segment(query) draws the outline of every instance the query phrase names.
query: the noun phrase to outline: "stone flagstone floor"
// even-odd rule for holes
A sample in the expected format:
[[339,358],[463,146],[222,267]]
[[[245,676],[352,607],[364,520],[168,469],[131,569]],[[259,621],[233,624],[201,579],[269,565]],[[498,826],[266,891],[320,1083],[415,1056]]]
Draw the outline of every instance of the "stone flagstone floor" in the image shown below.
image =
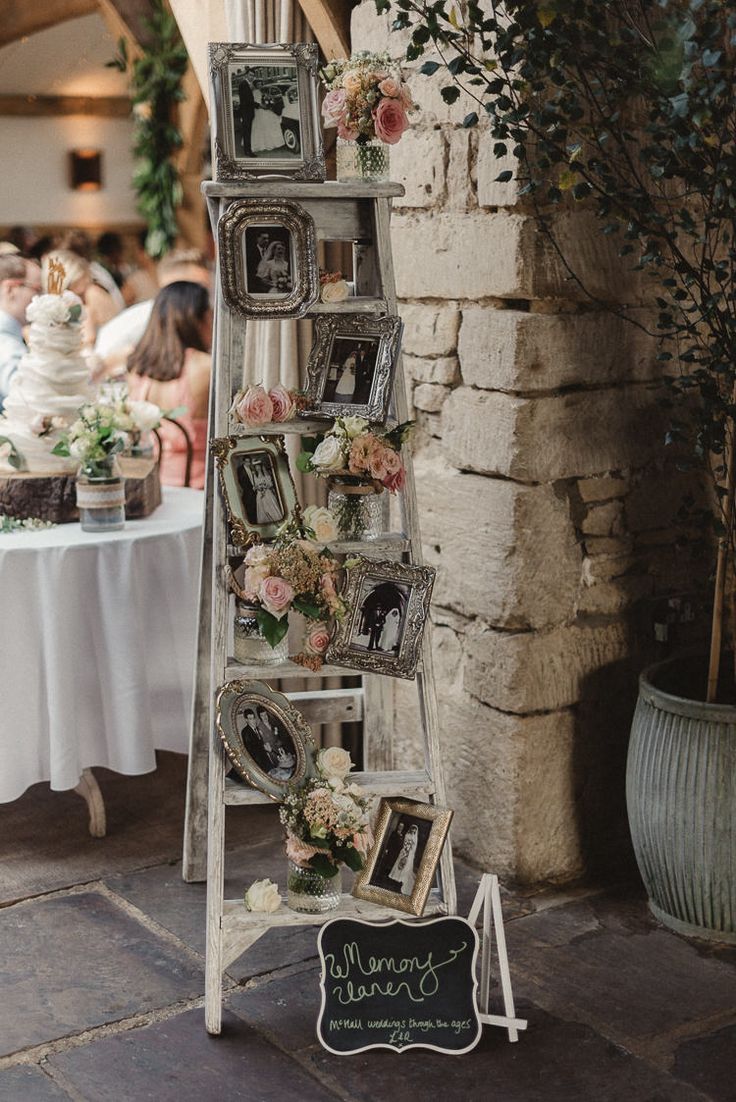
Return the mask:
[[[400,1055],[378,1051],[345,1058],[329,1055],[316,1043],[315,1024],[319,1004],[315,930],[272,931],[228,970],[223,1036],[209,1038],[203,1023],[204,886],[183,884],[174,854],[151,866],[138,834],[125,871],[99,877],[101,839],[90,862],[95,878],[86,883],[75,865],[77,883],[0,908],[0,1102],[230,1102],[390,1102],[441,1092],[444,1102],[733,1102],[736,1090],[736,949],[685,941],[652,922],[638,887],[551,889],[503,896],[510,961],[518,1011],[529,1020],[528,1032],[513,1046],[501,1030],[487,1029],[479,1046],[465,1057],[452,1057],[420,1050]],[[228,895],[236,895],[253,879],[280,871],[284,862],[271,809],[238,809],[235,835],[228,854]],[[49,831],[69,830],[74,804],[66,805],[62,823],[53,823],[55,794],[40,803],[38,845],[41,854]],[[459,862],[460,913],[466,913],[479,875]],[[0,835],[12,845],[9,829],[15,804],[0,808]],[[134,791],[141,778],[117,778],[104,782]],[[85,826],[80,806],[75,831]]]

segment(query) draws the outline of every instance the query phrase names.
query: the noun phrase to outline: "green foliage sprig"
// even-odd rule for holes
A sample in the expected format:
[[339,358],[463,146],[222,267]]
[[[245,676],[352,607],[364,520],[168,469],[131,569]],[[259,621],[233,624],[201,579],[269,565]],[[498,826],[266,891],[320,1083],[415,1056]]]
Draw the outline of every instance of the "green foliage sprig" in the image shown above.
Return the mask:
[[182,199],[182,187],[173,156],[182,145],[183,139],[175,120],[175,105],[185,98],[182,82],[188,63],[188,56],[173,15],[166,9],[162,0],[151,0],[151,13],[144,21],[149,34],[142,56],[130,61],[125,39],[119,40],[117,56],[106,64],[129,74],[135,126],[133,152],[138,162],[133,181],[137,196],[137,208],[148,224],[146,251],[155,259],[160,258],[173,246],[178,232],[176,209]]

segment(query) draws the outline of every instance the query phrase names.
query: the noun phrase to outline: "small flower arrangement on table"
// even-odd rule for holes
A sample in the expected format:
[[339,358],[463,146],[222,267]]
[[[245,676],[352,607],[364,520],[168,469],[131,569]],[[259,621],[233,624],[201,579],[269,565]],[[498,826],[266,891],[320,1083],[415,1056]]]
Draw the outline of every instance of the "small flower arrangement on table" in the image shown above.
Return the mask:
[[304,401],[303,397],[299,391],[289,389],[278,383],[268,391],[259,383],[238,392],[233,402],[230,412],[235,419],[248,426],[255,426],[273,423],[281,423],[293,419],[297,410]]
[[378,54],[363,51],[354,53],[350,58],[330,61],[321,71],[320,75],[327,92],[322,105],[322,113],[325,127],[337,127],[338,138],[363,145],[375,140],[391,145],[397,143],[409,125],[408,111],[413,105],[410,89],[401,79],[388,53]]
[[79,411],[78,418],[68,428],[52,450],[53,455],[78,459],[82,473],[89,478],[106,478],[113,474],[115,457],[124,451],[129,443],[129,419],[123,416],[118,408],[107,404],[100,403],[84,405]]
[[313,873],[326,880],[335,877],[342,863],[355,872],[362,869],[373,840],[369,819],[370,795],[361,787],[348,781],[352,763],[349,753],[338,746],[319,750],[316,759],[316,775],[285,797],[280,809],[280,819],[286,833],[286,855],[296,868],[290,877],[289,889],[299,893],[299,869]]

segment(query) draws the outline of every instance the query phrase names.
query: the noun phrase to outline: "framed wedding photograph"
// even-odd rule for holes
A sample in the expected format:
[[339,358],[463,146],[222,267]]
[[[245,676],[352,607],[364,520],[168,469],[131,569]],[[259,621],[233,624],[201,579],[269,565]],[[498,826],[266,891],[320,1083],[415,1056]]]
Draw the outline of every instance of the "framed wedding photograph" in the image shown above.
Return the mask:
[[213,174],[215,181],[245,181],[271,177],[320,182],[325,180],[325,164],[321,133],[318,96],[318,46],[313,43],[265,45],[262,44],[209,43],[209,58],[212,113],[212,154]]
[[326,654],[326,661],[334,665],[410,679],[414,679],[421,650],[421,644],[436,572],[433,568],[391,561],[375,561],[361,558],[347,572],[347,583],[343,595],[349,610],[346,616],[337,622],[335,633]]
[[221,687],[216,695],[216,727],[228,757],[239,777],[277,801],[286,795],[289,785],[302,783],[312,773],[315,748],[310,729],[301,713],[291,705],[287,698],[260,681],[234,680]]
[[390,906],[417,916],[422,914],[435,877],[436,870],[453,815],[452,810],[401,798],[382,798],[379,805],[374,844],[367,856],[365,865],[357,877],[352,891],[355,897],[386,906]]
[[299,416],[331,419],[338,416],[360,416],[373,423],[384,423],[388,415],[392,384],[398,360],[402,328],[401,318],[395,316],[375,317],[358,314],[316,316],[314,323],[314,339],[308,362],[307,404]]
[[234,546],[243,547],[274,538],[281,525],[295,515],[298,510],[296,491],[290,469],[283,436],[243,437],[228,436],[211,441],[210,448],[215,458]]
[[228,306],[246,318],[282,319],[303,317],[319,297],[319,275],[316,234],[313,218],[297,203],[289,200],[252,198],[234,201],[220,218],[218,229],[220,269],[223,295]]

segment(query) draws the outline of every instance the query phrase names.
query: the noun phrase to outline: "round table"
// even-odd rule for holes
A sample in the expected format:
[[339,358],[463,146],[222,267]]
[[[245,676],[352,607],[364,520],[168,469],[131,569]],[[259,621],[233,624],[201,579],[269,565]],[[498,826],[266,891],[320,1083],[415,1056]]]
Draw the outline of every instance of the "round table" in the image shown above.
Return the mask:
[[156,768],[155,749],[188,752],[196,636],[203,493],[199,490],[163,488],[163,503],[147,518],[129,521],[122,531],[100,534],[83,532],[77,523],[48,529],[0,534],[0,687],[0,803],[13,800],[38,781],[49,781],[54,790],[77,788],[92,807],[96,786],[89,767],[103,766],[126,775],[142,774]]

